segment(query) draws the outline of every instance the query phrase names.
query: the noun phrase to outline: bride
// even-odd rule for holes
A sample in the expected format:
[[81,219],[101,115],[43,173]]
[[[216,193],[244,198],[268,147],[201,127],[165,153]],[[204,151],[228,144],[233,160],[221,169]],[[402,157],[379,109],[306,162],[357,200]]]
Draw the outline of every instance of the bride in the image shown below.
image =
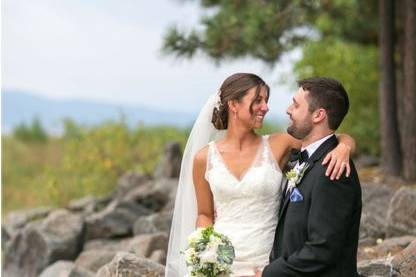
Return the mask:
[[[219,92],[209,98],[199,115],[190,134],[184,153],[175,204],[167,257],[165,277],[181,277],[187,274],[185,260],[179,251],[187,249],[187,237],[197,227],[205,227],[213,225],[217,231],[226,235],[230,238],[235,250],[236,257],[232,266],[233,276],[253,276],[256,270],[261,269],[268,264],[270,252],[273,244],[284,175],[282,171],[289,158],[291,149],[300,149],[301,142],[285,133],[276,133],[269,136],[260,136],[253,131],[262,127],[264,118],[268,110],[269,87],[259,76],[248,73],[238,73],[230,76],[223,83]],[[352,138],[346,135],[339,135],[339,146],[328,154],[324,162],[328,163],[328,176],[338,178],[347,168],[342,167],[344,161],[349,161],[350,148],[355,149],[355,144]]]

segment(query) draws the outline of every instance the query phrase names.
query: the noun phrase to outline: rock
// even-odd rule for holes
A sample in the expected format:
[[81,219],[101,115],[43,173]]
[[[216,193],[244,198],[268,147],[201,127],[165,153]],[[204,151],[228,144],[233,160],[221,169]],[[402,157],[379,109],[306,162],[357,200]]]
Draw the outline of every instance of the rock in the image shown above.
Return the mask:
[[387,257],[389,258],[383,258],[371,260],[367,260],[359,262],[357,265],[357,269],[359,274],[365,276],[390,276],[391,270],[391,263],[392,257]]
[[39,276],[40,277],[91,277],[96,276],[91,272],[85,269],[77,267],[72,261],[58,261],[46,268]]
[[400,273],[399,277],[400,276],[416,276],[416,240],[414,240],[408,247],[394,257],[392,261],[393,268],[396,273]]
[[167,252],[168,242],[168,238],[167,234],[163,233],[159,233],[155,234],[148,234],[136,236],[129,240],[127,244],[127,249],[133,252],[137,255],[145,257],[149,257],[154,251],[158,250],[162,250]]
[[175,188],[171,187],[177,185],[177,181],[171,181],[177,179],[161,179],[159,180],[155,180],[139,187],[133,190],[128,193],[123,197],[123,201],[134,202],[138,204],[147,208],[153,212],[158,212],[169,202],[171,195],[171,191]]
[[125,239],[95,239],[87,241],[84,245],[84,251],[90,250],[111,251],[121,251],[125,250],[123,245],[123,241],[131,239],[129,238]]
[[122,277],[126,276],[133,277],[160,277],[164,276],[164,266],[161,265],[148,259],[142,258],[130,253],[123,252],[119,252],[110,263],[104,266],[97,272],[96,277]]
[[390,202],[387,218],[387,237],[394,237],[406,235],[411,235],[416,236],[416,189],[408,187],[402,187],[396,192]]
[[172,220],[172,212],[162,212],[159,213],[141,217],[136,220],[133,226],[133,234],[136,235],[153,233],[162,232],[169,233]]
[[67,277],[94,277],[95,275],[95,273],[83,268],[75,266],[70,273],[71,274]]
[[79,267],[84,268],[90,271],[95,273],[96,272],[103,266],[108,263],[113,259],[117,252],[118,251],[109,251],[103,250],[99,249],[101,250],[87,250],[82,252],[77,258],[75,262],[75,266],[76,265]]
[[358,260],[360,261],[366,259],[371,259],[385,257],[389,256],[393,256],[401,251],[407,247],[412,241],[416,240],[416,237],[410,236],[405,236],[403,237],[393,238],[387,239],[383,241],[377,245],[372,247],[364,246],[364,247],[360,245],[358,253]]
[[86,219],[86,239],[105,238],[118,237],[131,235],[134,222],[137,218],[137,217],[150,214],[149,210],[139,205],[132,202],[115,200],[107,206],[107,208],[100,212],[89,215]]
[[179,143],[175,142],[171,142],[166,145],[165,149],[164,154],[154,173],[154,178],[178,178],[179,176],[182,158],[182,154]]
[[162,250],[167,253],[168,239],[167,234],[163,233],[157,233],[155,234],[151,234],[139,235],[132,238],[121,239],[115,240],[105,240],[101,239],[93,240],[89,241],[85,244],[84,251],[89,251],[91,250],[116,252],[121,251],[134,253],[139,256],[144,257],[150,257],[153,252],[157,250]]
[[124,197],[127,193],[145,184],[150,180],[149,176],[143,175],[141,175],[135,172],[131,171],[129,171],[121,176],[118,181],[117,188],[114,194],[115,199],[116,198],[120,198]]
[[75,212],[82,212],[86,214],[90,214],[97,211],[97,202],[96,198],[90,195],[83,197],[83,198],[70,201],[67,208],[72,211]]
[[7,246],[4,255],[4,272],[6,276],[18,276],[27,277],[36,276],[45,268],[50,264],[59,260],[71,260],[76,258],[82,248],[84,231],[84,222],[82,217],[71,213],[66,210],[58,210],[49,214],[47,218],[41,222],[33,222],[24,227],[11,241]]
[[48,207],[39,207],[39,208],[19,210],[15,211],[9,212],[6,219],[6,227],[10,233],[19,229],[23,227],[28,223],[32,221],[39,220],[45,218],[52,210],[52,208]]
[[156,262],[164,265],[165,263],[166,265],[166,252],[162,250],[156,250],[150,255],[149,259]]
[[360,228],[360,239],[367,238],[385,238],[386,223],[387,211],[386,206],[390,201],[392,197],[394,192],[391,188],[384,185],[374,184],[362,184],[362,201],[363,205]]
[[75,265],[72,261],[65,261],[61,260],[56,262],[49,266],[44,270],[42,272],[39,276],[40,277],[68,277]]
[[5,248],[7,243],[10,239],[11,237],[8,230],[2,226],[1,227],[1,248],[3,252]]

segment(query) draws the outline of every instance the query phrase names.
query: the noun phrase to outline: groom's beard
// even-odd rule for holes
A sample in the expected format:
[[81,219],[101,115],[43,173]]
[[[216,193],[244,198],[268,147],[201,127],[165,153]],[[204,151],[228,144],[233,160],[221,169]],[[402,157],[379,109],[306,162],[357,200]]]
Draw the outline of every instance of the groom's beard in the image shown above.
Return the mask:
[[296,127],[294,121],[293,124],[287,128],[287,131],[290,135],[299,140],[303,140],[307,135],[309,135],[312,130],[313,126],[312,123],[308,122],[304,122],[304,123],[302,126]]

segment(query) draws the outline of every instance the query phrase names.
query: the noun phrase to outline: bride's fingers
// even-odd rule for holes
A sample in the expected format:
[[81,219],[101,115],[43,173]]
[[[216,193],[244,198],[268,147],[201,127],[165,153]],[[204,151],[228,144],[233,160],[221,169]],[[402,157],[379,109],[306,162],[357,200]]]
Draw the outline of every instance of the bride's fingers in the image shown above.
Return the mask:
[[344,171],[345,168],[345,172],[347,170],[347,166],[345,162],[341,162],[341,164],[338,172],[336,176],[336,179],[339,180],[342,175]]
[[332,171],[330,178],[332,180],[334,180],[336,176],[337,176],[339,171],[342,171],[341,164],[340,160],[339,162],[338,160],[335,165],[333,170]]
[[331,159],[326,171],[325,175],[328,176],[331,174],[334,167],[336,163],[336,159],[333,157],[331,157]]
[[346,169],[347,167],[346,172],[346,177],[349,177],[350,175],[351,169],[349,163],[347,163]]
[[322,163],[322,165],[324,165],[328,163],[331,159],[331,153],[328,153],[325,157]]

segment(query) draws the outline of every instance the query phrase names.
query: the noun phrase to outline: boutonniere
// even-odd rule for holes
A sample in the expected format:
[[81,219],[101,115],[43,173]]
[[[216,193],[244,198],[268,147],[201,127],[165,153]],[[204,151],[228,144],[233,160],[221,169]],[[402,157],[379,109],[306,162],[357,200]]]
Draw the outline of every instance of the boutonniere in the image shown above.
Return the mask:
[[[301,198],[300,200],[304,199],[296,187],[298,185],[301,181],[306,171],[309,166],[309,163],[303,163],[301,164],[296,166],[285,174],[288,180],[287,191],[287,193],[290,193],[292,199],[292,195],[291,192],[296,188],[296,194],[297,198]],[[296,199],[292,201],[297,201]]]

